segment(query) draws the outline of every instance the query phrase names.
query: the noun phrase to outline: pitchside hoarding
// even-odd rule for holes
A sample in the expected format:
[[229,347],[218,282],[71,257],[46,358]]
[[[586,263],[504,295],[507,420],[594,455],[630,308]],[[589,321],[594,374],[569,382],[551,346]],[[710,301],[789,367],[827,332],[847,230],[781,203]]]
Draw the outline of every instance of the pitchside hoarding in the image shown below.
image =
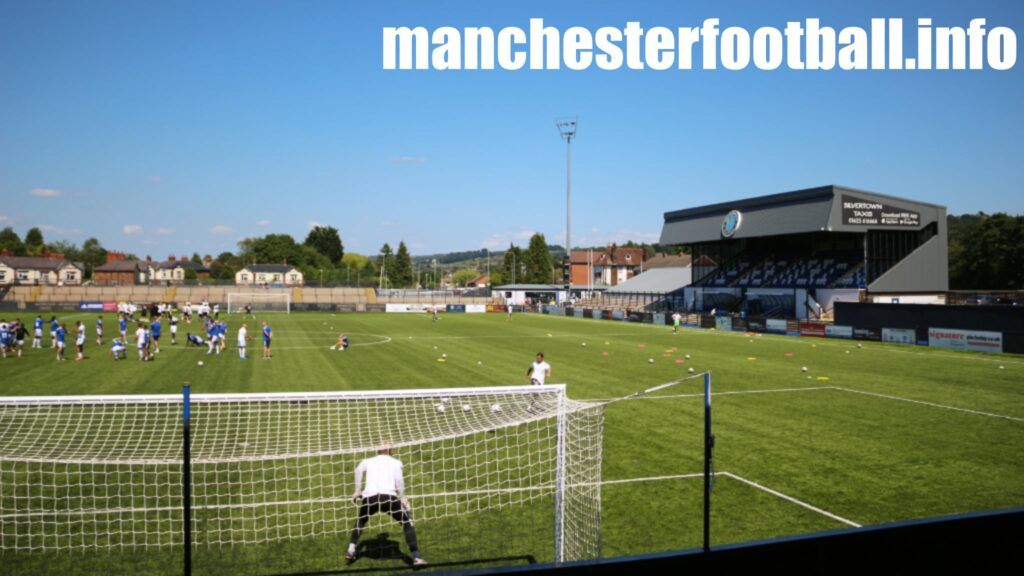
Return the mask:
[[82,311],[98,311],[100,312],[104,311],[104,303],[99,301],[81,301],[79,309]]
[[849,326],[833,325],[827,325],[825,328],[825,334],[827,338],[832,338],[853,339],[853,327]]
[[775,334],[787,334],[787,324],[786,320],[782,319],[768,319],[766,322],[766,326],[767,332]]
[[882,328],[882,341],[887,342],[907,344],[914,344],[916,340],[915,330],[908,329]]
[[956,350],[964,350],[1002,353],[1003,337],[1002,332],[976,331],[941,328],[929,328],[928,335],[928,345],[932,347],[938,347]]
[[732,317],[715,317],[715,328],[719,330],[726,331],[732,331]]

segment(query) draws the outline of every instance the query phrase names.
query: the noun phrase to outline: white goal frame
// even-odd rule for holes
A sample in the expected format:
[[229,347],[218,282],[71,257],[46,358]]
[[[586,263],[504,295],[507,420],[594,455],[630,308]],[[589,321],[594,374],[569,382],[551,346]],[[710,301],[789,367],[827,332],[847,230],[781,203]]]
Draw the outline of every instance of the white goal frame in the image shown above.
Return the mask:
[[[246,302],[275,300],[284,300],[285,306],[284,312],[290,314],[291,304],[291,292],[247,292],[243,293],[233,292],[227,293],[227,314],[238,312],[244,306]],[[270,312],[274,312],[274,310],[253,310],[261,313]]]
[[[199,493],[210,493],[204,482],[228,469],[282,466],[284,461],[356,461],[377,451],[383,440],[392,441],[400,456],[419,447],[444,446],[439,455],[465,439],[509,435],[511,445],[534,451],[539,429],[544,431],[543,457],[547,463],[542,484],[516,481],[513,471],[507,485],[484,484],[445,494],[425,494],[414,476],[412,498],[441,498],[445,503],[419,512],[434,512],[436,519],[460,514],[456,501],[469,499],[476,507],[519,505],[537,506],[544,493],[552,502],[555,563],[599,558],[603,404],[568,399],[564,383],[539,386],[520,386],[305,393],[206,394],[113,396],[0,397],[0,460],[0,474],[14,485],[18,496],[0,505],[0,553],[181,547],[187,538],[192,546],[244,545],[254,540],[248,531],[199,533],[183,537],[170,519],[151,530],[142,523],[131,525],[140,536],[137,543],[132,533],[108,534],[101,544],[87,537],[109,514],[160,514],[163,519],[182,508],[172,501],[135,498],[128,508],[102,496],[64,498],[61,486],[78,478],[98,478],[96,486],[112,486],[101,480],[113,470],[131,470],[172,487],[175,476],[194,465],[214,472],[189,474]],[[315,499],[240,504],[185,496],[183,500],[198,509],[228,511],[244,507],[349,504],[348,491],[323,495]],[[69,524],[84,532],[85,538],[70,540],[43,532],[50,516],[70,516]],[[180,448],[191,412],[191,453],[187,466]],[[538,479],[535,459],[521,473],[526,481]],[[326,533],[343,537],[351,526],[342,521]],[[228,438],[239,433],[246,443]]]

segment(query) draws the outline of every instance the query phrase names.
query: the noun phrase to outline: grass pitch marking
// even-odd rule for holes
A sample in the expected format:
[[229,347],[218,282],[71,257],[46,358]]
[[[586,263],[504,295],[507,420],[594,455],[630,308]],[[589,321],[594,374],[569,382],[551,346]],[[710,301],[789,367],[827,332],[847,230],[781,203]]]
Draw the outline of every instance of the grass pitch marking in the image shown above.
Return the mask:
[[750,486],[814,512],[839,522],[855,528],[861,528],[862,525],[795,498],[757,483],[729,472],[719,472],[716,474],[730,478]]
[[891,400],[912,403],[930,407],[973,414],[988,417],[1003,419],[1019,422],[1024,422],[1024,418],[979,411],[970,409],[901,397],[847,388],[841,387],[832,387],[832,389],[839,391],[870,396]]

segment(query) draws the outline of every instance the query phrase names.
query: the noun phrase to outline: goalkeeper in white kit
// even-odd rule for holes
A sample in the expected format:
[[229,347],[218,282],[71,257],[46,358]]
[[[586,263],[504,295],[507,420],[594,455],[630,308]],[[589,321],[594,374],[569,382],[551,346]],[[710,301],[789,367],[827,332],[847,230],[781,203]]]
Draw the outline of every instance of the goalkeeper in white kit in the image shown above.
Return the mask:
[[[353,494],[353,500],[359,503],[358,517],[345,556],[348,561],[353,561],[356,556],[356,545],[363,530],[371,516],[380,513],[388,514],[403,526],[404,535],[411,554],[413,567],[422,567],[428,563],[420,557],[418,548],[415,529],[409,513],[409,503],[404,494],[403,464],[391,455],[391,442],[387,441],[378,451],[377,456],[365,459],[358,464],[355,474],[355,490]],[[364,490],[362,484],[364,474],[366,478],[366,485]]]

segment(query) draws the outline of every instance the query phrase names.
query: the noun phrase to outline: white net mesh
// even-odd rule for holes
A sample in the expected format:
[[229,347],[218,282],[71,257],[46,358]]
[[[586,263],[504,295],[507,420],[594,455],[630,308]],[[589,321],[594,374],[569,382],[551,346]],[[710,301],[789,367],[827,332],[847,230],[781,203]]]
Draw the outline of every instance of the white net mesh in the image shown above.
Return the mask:
[[[193,545],[197,548],[256,545],[306,539],[345,543],[358,513],[351,500],[355,466],[387,440],[393,441],[395,457],[403,461],[407,492],[423,552],[453,562],[515,556],[556,562],[598,557],[603,406],[566,399],[563,385],[548,386],[353,393],[192,396]],[[159,549],[182,546],[182,404],[179,396],[128,397],[0,398],[0,553]],[[400,526],[385,515],[375,515],[364,535],[400,531]]]
[[290,313],[291,294],[287,292],[264,292],[260,293],[227,293],[227,310],[228,314],[244,312],[247,304],[253,312],[281,312]]

